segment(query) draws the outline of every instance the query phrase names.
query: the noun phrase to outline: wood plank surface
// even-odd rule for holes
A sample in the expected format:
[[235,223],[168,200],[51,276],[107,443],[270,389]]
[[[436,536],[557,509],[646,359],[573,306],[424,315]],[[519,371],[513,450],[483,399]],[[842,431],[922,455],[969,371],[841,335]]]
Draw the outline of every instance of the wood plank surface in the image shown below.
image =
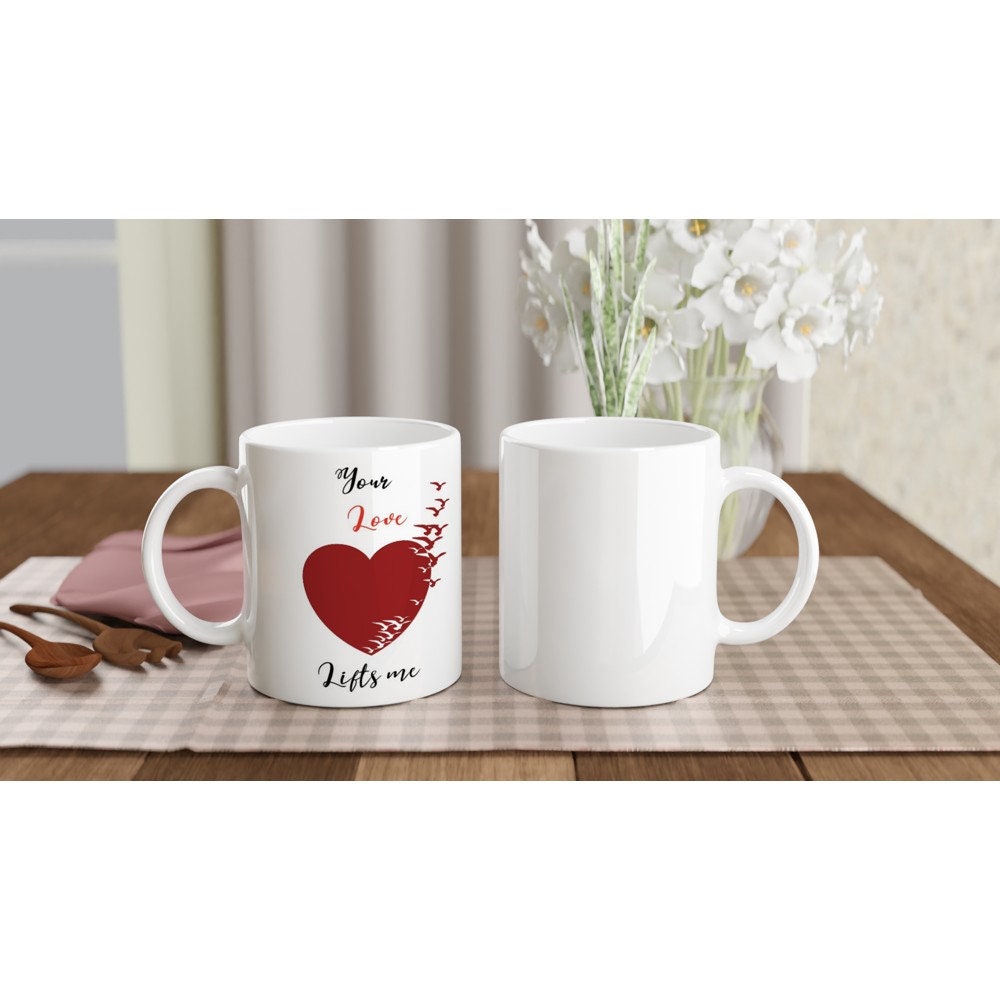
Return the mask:
[[574,754],[577,780],[803,780],[803,774],[788,753],[675,753],[653,752],[617,753],[578,753]]
[[[637,780],[685,779],[734,780],[830,780],[972,778],[1000,778],[1000,754],[604,754],[534,753],[455,754],[153,754],[75,750],[19,749],[0,751],[0,778],[191,779],[536,779]],[[844,476],[832,472],[787,475],[814,515],[823,555],[880,555],[994,658],[1000,660],[1000,589]],[[32,473],[0,489],[0,574],[6,574],[28,556],[85,554],[99,540],[116,531],[142,528],[153,502],[178,473]],[[495,555],[498,550],[498,493],[496,472],[467,471],[463,475],[463,555]],[[171,519],[169,531],[179,534],[199,534],[235,526],[239,521],[233,499],[217,491],[203,491],[184,500]],[[794,531],[782,507],[774,505],[764,532],[749,555],[792,555],[795,551]]]
[[886,753],[880,752],[858,753],[832,753],[802,753],[801,758],[808,777],[812,780],[996,780],[1000,779],[1000,753]]
[[48,748],[17,748],[0,750],[0,779],[37,781],[42,780],[132,780],[142,766],[146,756],[145,752],[76,749],[68,750]]
[[347,753],[271,753],[265,752],[243,753],[198,753],[182,750],[168,753],[148,753],[144,762],[134,776],[134,780],[353,780],[356,775],[359,755]]
[[529,752],[472,752],[466,753],[382,753],[361,755],[357,776],[358,780],[575,780],[573,755],[569,753]]

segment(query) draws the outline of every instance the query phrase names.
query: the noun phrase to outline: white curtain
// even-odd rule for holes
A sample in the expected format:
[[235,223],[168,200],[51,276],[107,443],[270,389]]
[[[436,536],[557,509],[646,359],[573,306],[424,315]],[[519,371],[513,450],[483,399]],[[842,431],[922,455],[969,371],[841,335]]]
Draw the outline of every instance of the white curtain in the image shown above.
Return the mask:
[[[591,413],[583,378],[545,368],[518,326],[519,249],[525,244],[523,220],[391,221],[229,221],[222,223],[222,243],[227,460],[234,461],[239,432],[258,423],[301,417],[356,414],[406,416],[444,421],[458,427],[463,436],[463,464],[469,467],[496,468],[499,431],[509,423],[541,417]],[[542,235],[552,244],[575,220],[541,223]],[[779,418],[786,437],[795,435],[801,404]]]
[[217,271],[217,236],[214,224],[207,220],[118,220],[117,229],[118,286],[128,469],[134,470],[186,469],[218,462],[222,453],[224,415]]

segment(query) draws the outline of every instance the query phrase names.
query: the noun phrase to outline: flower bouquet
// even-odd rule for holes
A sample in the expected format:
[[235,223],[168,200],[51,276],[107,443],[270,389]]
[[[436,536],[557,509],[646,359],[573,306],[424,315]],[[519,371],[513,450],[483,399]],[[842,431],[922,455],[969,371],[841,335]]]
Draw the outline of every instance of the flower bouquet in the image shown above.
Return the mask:
[[[545,362],[561,371],[583,370],[595,415],[655,416],[708,425],[719,431],[725,465],[758,464],[780,473],[780,442],[763,402],[763,388],[772,376],[791,383],[812,377],[822,352],[840,344],[845,360],[862,340],[870,343],[882,304],[874,266],[865,254],[863,229],[849,240],[841,229],[820,238],[814,224],[805,220],[601,220],[585,229],[572,230],[550,250],[529,219],[526,251],[521,254],[521,327]],[[762,528],[771,501],[765,494],[729,497],[720,516],[720,557],[727,558],[746,550]]]

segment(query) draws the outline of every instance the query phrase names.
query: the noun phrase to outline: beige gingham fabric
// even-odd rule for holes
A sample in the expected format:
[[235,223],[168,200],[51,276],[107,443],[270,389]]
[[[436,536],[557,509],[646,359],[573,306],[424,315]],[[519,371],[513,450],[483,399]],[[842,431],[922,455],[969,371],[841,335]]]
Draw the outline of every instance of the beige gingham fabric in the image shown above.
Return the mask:
[[[187,748],[202,751],[429,751],[523,749],[608,751],[641,750],[773,751],[778,750],[1000,750],[1000,667],[878,558],[823,558],[814,596],[800,618],[779,637],[755,646],[718,647],[715,682],[703,694],[671,705],[634,709],[589,709],[551,704],[513,691],[498,678],[497,560],[477,557],[464,560],[464,671],[456,686],[429,698],[385,708],[323,709],[288,705],[256,694],[246,680],[243,648],[188,648],[182,661],[132,671],[103,664],[84,679],[64,683],[38,677],[23,664],[24,644],[0,632],[0,745],[162,750]],[[730,617],[755,618],[776,605],[794,573],[794,560],[758,558],[720,564],[721,605]],[[0,582],[3,617],[18,619],[5,608],[15,601],[46,602],[77,559],[34,557]],[[27,626],[51,638],[82,641],[77,628],[47,617]]]

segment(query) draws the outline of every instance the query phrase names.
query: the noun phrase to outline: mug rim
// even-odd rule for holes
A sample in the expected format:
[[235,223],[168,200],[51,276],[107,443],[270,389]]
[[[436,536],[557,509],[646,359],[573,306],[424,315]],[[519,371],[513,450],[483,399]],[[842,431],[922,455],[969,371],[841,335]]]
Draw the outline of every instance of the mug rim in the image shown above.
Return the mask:
[[[703,446],[713,440],[719,440],[719,434],[713,429],[706,426],[687,422],[644,417],[620,417],[587,416],[579,417],[545,418],[521,422],[505,427],[501,433],[501,443],[508,443],[541,451],[588,453],[656,452],[689,447]],[[695,432],[689,440],[643,444],[607,444],[560,442],[532,440],[518,434],[530,428],[540,427],[591,426],[610,424],[633,427],[639,425],[658,429],[673,428],[684,428],[686,433]]]
[[[409,417],[358,415],[343,415],[339,416],[299,418],[258,424],[242,431],[237,439],[240,448],[252,448],[270,451],[318,454],[338,452],[360,452],[421,449],[437,446],[451,440],[460,440],[460,433],[455,427],[441,422]],[[312,426],[331,426],[352,421],[383,426],[394,424],[420,426],[438,431],[436,435],[421,440],[383,444],[309,444],[297,443],[293,440],[265,441],[252,439],[259,432],[275,432],[279,435]]]

